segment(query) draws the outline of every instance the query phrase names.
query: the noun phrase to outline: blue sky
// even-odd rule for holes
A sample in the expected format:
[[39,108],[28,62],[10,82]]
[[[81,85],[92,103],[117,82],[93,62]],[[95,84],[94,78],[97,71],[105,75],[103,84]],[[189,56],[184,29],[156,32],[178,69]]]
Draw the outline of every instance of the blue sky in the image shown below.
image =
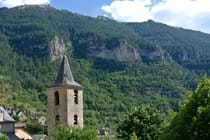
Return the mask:
[[70,11],[82,14],[92,16],[103,15],[106,13],[102,10],[101,9],[102,5],[110,4],[113,1],[111,0],[51,0],[51,4],[52,6],[57,8],[60,9],[66,9]]
[[108,17],[116,20],[122,22],[143,22],[151,19],[155,21],[167,24],[172,26],[179,27],[196,30],[208,33],[210,33],[210,0],[0,0],[0,7],[9,7],[9,8],[21,5],[29,4],[39,4],[37,5],[45,4],[49,4],[54,7],[58,9],[65,9],[77,13],[91,16],[95,17],[98,15],[108,16]]

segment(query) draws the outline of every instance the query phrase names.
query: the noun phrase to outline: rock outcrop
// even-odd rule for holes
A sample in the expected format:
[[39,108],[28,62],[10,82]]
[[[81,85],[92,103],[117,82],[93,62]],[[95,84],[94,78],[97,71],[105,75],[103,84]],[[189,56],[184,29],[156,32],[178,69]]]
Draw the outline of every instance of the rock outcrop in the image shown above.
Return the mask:
[[[137,61],[137,60],[141,58],[144,62],[153,62],[168,61],[172,61],[171,57],[167,52],[157,45],[155,46],[143,46],[135,47],[127,42],[126,40],[116,40],[120,42],[116,43],[116,46],[110,47],[105,45],[105,43],[101,42],[99,43],[101,44],[93,43],[91,44],[93,45],[88,46],[87,55],[88,57],[97,58],[108,60],[113,60],[117,62],[127,63],[131,64]],[[60,39],[57,35],[50,41],[49,45],[50,55],[51,62],[59,59],[62,58],[65,53],[67,48],[72,47],[71,43],[65,43],[61,37]]]
[[55,36],[53,40],[50,41],[49,45],[50,57],[51,61],[54,61],[59,59],[62,58],[65,53],[66,47],[65,43],[64,43],[63,39],[62,39],[57,36]]
[[127,43],[127,41],[120,41],[119,46],[115,47],[111,49],[107,49],[104,44],[99,47],[100,46],[93,46],[89,48],[88,56],[90,57],[94,57],[109,60],[113,60],[118,62],[133,63],[137,60],[139,59],[139,54],[133,46]]
[[172,58],[171,57],[167,52],[157,45],[155,46],[150,46],[144,47],[140,47],[138,50],[143,61],[146,62],[155,62],[168,61],[172,61]]

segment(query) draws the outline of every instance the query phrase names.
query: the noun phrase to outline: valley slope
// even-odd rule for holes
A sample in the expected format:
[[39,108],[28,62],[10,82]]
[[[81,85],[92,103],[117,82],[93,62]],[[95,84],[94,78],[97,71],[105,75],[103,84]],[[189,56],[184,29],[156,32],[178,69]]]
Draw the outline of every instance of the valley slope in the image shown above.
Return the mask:
[[195,88],[195,86],[201,75],[209,72],[210,44],[210,35],[199,32],[172,27],[152,21],[141,23],[120,23],[104,17],[93,18],[46,6],[22,6],[10,9],[4,8],[0,9],[0,96],[0,105],[13,108],[19,108],[28,111],[31,116],[35,114],[46,114],[46,98],[47,87],[53,84],[56,77],[60,62],[60,58],[65,53],[69,56],[73,74],[76,80],[84,86],[85,116],[85,123],[90,125],[114,127],[117,123],[120,117],[134,107],[144,103],[151,105],[164,112],[171,108],[178,112],[180,102],[187,92]]

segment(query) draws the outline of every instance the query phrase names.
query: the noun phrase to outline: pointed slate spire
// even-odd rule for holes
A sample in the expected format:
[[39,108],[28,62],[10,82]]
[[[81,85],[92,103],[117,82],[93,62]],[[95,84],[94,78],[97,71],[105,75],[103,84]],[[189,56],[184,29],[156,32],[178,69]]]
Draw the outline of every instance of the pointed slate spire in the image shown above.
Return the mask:
[[74,80],[71,70],[68,59],[66,55],[64,55],[63,58],[59,71],[57,77],[55,84],[57,86],[64,85],[68,85],[72,86],[81,87],[81,85],[74,81]]

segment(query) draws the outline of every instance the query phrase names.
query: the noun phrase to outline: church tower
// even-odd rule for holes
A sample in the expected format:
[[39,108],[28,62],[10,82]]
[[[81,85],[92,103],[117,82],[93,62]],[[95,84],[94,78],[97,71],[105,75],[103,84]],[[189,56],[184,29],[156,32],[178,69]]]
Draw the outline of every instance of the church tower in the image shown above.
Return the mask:
[[54,85],[48,88],[48,135],[51,135],[55,128],[57,124],[61,123],[67,126],[76,126],[83,127],[83,89],[81,85],[74,81],[74,80],[69,63],[67,56],[64,56],[57,77],[57,79]]

